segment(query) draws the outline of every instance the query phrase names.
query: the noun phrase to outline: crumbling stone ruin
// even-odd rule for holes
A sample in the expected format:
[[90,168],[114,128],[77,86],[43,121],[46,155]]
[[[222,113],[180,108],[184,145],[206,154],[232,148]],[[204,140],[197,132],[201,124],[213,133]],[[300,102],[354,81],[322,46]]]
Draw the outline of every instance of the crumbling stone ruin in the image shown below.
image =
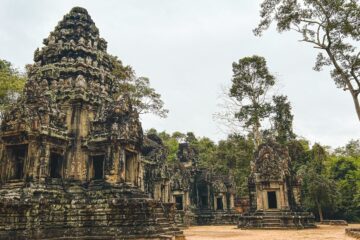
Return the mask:
[[162,140],[155,134],[147,134],[144,138],[144,142],[141,150],[142,156],[142,162],[143,175],[142,173],[143,190],[148,193],[150,197],[161,202],[166,203],[172,202],[170,198],[170,179],[171,173],[169,168],[166,163],[168,154],[167,150],[163,144]]
[[267,142],[267,143],[260,145],[251,164],[251,173],[248,182],[250,202],[250,210],[241,216],[238,226],[240,228],[264,228],[268,229],[281,228],[296,228],[298,229],[315,227],[314,222],[314,217],[311,213],[303,211],[301,207],[300,190],[300,183],[296,176],[291,171],[291,160],[287,148],[272,141]]
[[167,154],[160,138],[155,135],[151,135],[146,138],[152,139],[152,143],[149,142],[147,149],[153,149],[150,151],[143,151],[144,158],[148,165],[145,168],[144,180],[146,188],[145,190],[149,193],[151,197],[164,202],[172,202],[176,204],[176,216],[175,220],[178,225],[184,227],[191,225],[198,225],[233,224],[237,224],[239,215],[234,209],[235,186],[233,180],[226,176],[217,175],[207,169],[198,167],[198,154],[195,149],[187,143],[180,143],[177,158],[177,162],[168,166],[165,161]]
[[[44,39],[44,47],[35,51],[34,59],[35,63],[28,67],[28,77],[23,96],[11,110],[7,112],[1,125],[0,141],[0,239],[72,239],[76,238],[107,239],[147,238],[152,239],[180,239],[183,235],[174,225],[174,204],[154,200],[144,193],[143,170],[140,154],[143,143],[143,133],[137,112],[132,107],[128,97],[123,94],[114,100],[114,96],[117,91],[114,76],[110,73],[113,67],[110,57],[106,51],[107,45],[106,41],[99,37],[99,31],[85,9],[74,7],[58,24],[48,38]],[[156,170],[156,177],[163,178],[161,170]]]

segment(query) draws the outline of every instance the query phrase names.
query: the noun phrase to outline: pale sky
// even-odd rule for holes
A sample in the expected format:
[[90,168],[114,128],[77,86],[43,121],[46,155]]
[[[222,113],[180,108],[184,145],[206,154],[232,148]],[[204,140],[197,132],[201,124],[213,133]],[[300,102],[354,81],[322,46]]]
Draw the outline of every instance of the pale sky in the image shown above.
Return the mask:
[[350,94],[337,88],[330,76],[328,71],[316,72],[312,70],[317,52],[310,45],[298,42],[299,36],[289,32],[281,34],[272,29],[266,32],[262,38],[256,37],[251,33],[259,21],[260,1],[252,0],[120,0],[85,1],[65,0],[60,1],[38,0],[0,0],[0,58],[5,59],[22,68],[25,64],[32,63],[35,49],[42,46],[42,41],[72,7],[79,6],[86,8],[99,29],[101,36],[107,40],[109,53],[117,56],[126,64],[131,65],[139,76],[149,77],[152,85],[161,95],[170,112],[168,118],[162,119],[152,116],[143,116],[142,121],[144,129],[153,127],[160,131],[165,130],[169,132],[178,131],[185,132],[192,131],[198,136],[206,136],[216,141],[227,137],[225,132],[219,130],[219,123],[213,120],[213,114],[220,111],[218,104],[222,86],[230,84],[232,73],[232,63],[243,57],[256,54],[263,56],[267,59],[269,69],[277,78],[279,82],[278,93],[287,95],[292,104],[294,117],[294,129],[297,134],[315,142],[334,147],[346,144],[350,139],[359,139],[360,124],[357,119]]

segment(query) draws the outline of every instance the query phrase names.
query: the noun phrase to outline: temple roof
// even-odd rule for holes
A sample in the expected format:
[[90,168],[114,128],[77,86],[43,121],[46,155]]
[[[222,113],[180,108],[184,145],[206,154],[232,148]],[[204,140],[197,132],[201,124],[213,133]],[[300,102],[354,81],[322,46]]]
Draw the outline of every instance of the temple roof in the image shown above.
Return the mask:
[[109,94],[114,93],[113,84],[114,78],[111,72],[113,67],[111,57],[106,51],[107,47],[107,42],[99,36],[99,31],[86,9],[78,7],[74,7],[69,13],[65,15],[48,37],[44,39],[42,48],[35,50],[34,57],[35,64],[29,67],[29,81],[35,81],[39,84],[45,82],[44,79],[47,80],[49,86],[53,84],[53,80],[58,82],[54,83],[57,85],[67,81],[67,85],[71,85],[74,87],[76,80],[79,76],[86,82],[88,87],[94,88],[97,83],[99,88],[103,88],[102,92]]

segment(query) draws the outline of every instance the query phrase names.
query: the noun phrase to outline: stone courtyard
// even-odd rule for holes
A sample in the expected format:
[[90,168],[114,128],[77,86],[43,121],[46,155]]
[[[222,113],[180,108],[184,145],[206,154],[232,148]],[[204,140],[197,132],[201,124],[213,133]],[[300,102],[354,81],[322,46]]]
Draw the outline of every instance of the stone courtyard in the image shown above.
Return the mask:
[[185,230],[184,234],[187,240],[216,240],[220,239],[233,240],[237,239],[246,240],[301,240],[305,239],[308,240],[353,240],[354,238],[345,235],[345,228],[353,228],[360,227],[360,224],[349,224],[349,226],[337,226],[321,225],[314,229],[307,229],[299,231],[295,230],[241,230],[236,228],[236,226],[201,226],[191,227]]

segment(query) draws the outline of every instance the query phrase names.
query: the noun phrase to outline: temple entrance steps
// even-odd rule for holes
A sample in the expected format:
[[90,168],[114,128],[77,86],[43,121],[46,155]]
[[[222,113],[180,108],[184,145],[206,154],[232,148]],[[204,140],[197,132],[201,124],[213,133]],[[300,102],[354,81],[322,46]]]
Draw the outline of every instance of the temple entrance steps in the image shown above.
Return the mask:
[[202,209],[198,209],[200,210],[193,211],[194,216],[193,225],[235,225],[238,223],[238,219],[240,215],[240,214],[233,210],[222,210]]
[[247,229],[299,229],[312,228],[316,227],[314,221],[315,220],[313,215],[309,213],[305,212],[279,211],[272,210],[270,211],[258,211],[253,214],[242,214],[239,219],[238,228]]

